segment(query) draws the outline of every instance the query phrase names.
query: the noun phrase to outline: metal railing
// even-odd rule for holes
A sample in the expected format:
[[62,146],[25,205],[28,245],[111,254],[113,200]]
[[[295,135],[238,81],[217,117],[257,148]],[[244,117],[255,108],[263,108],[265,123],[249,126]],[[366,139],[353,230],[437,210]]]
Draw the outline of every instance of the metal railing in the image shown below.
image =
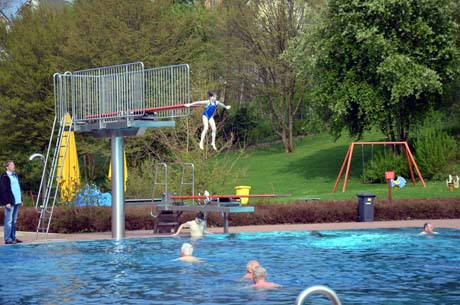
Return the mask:
[[186,116],[190,114],[190,109],[181,106],[190,101],[189,66],[185,64],[149,69],[145,69],[142,61],[120,65],[54,74],[54,89],[56,116],[61,117],[66,113],[70,113],[76,124],[95,122],[105,122],[144,116],[148,114],[156,119],[162,119]]
[[[181,65],[176,65],[150,69],[145,70],[145,109],[152,109],[177,105],[191,102],[189,93],[190,89],[189,78],[189,66],[185,64]],[[162,118],[170,118],[186,116],[190,113],[190,108],[174,108],[157,112],[155,117]]]
[[316,285],[308,288],[301,292],[297,298],[295,305],[302,305],[304,301],[309,295],[317,293],[317,294],[321,294],[325,296],[331,300],[334,305],[341,305],[341,303],[338,297],[335,292],[331,289],[325,286],[320,285]]

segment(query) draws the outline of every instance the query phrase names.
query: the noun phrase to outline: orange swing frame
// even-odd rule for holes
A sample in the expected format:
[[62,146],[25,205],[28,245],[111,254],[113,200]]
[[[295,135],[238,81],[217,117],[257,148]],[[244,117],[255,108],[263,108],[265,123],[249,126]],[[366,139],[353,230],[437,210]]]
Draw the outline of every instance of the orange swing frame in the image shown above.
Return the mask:
[[334,186],[332,192],[336,192],[337,187],[340,181],[346,164],[345,180],[342,188],[342,192],[345,192],[352,159],[353,152],[355,145],[385,145],[390,144],[397,145],[401,145],[404,147],[412,182],[415,187],[416,183],[412,166],[413,165],[420,180],[424,188],[426,188],[426,185],[413,156],[408,145],[406,141],[394,142],[388,142],[352,142],[348,149],[341,168]]

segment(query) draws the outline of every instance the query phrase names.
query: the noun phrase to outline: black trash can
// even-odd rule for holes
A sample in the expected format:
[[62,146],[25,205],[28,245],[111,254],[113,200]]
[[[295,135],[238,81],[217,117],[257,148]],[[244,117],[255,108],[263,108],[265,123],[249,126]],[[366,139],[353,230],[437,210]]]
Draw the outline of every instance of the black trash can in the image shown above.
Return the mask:
[[358,207],[359,221],[362,222],[369,222],[374,221],[374,202],[376,195],[375,195],[371,193],[359,193],[361,194],[357,194],[358,198]]

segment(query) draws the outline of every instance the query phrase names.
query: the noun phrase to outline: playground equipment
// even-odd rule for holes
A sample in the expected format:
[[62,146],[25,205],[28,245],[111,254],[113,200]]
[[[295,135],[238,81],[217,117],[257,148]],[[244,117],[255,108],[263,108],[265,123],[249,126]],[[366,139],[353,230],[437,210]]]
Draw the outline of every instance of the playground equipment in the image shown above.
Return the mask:
[[[112,237],[118,239],[125,237],[124,217],[123,164],[123,136],[142,136],[147,128],[175,127],[174,118],[184,117],[190,114],[190,109],[183,106],[190,101],[189,76],[189,66],[184,64],[150,69],[145,69],[142,61],[127,64],[54,74],[55,116],[44,164],[39,192],[35,207],[40,215],[37,227],[37,240],[40,233],[48,234],[55,205],[59,197],[60,188],[59,183],[62,179],[63,165],[58,160],[65,159],[69,145],[69,137],[65,135],[73,131],[91,133],[96,137],[111,137],[112,185]],[[71,117],[70,122],[64,121],[67,114]]]
[[456,188],[459,188],[460,183],[460,179],[458,175],[453,178],[453,176],[449,174],[448,179],[446,179],[446,184],[450,191],[453,191],[455,187]]
[[403,141],[399,142],[391,142],[385,141],[383,142],[352,142],[348,149],[334,186],[332,192],[336,192],[337,188],[346,165],[345,177],[342,192],[345,192],[349,174],[350,167],[351,165],[353,152],[356,145],[402,145],[406,156],[411,177],[414,187],[416,183],[412,166],[414,167],[419,178],[424,188],[426,188],[426,185],[420,172],[413,156],[407,143]]
[[399,176],[395,179],[391,179],[391,185],[392,187],[396,187],[400,189],[404,187],[406,185],[406,181],[403,177]]

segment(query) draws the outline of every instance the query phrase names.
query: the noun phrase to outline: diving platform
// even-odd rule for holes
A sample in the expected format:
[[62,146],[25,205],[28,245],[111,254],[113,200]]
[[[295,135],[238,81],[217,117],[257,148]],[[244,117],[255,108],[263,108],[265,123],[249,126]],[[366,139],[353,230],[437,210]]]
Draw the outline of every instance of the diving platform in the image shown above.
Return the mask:
[[[165,212],[171,212],[176,213],[180,216],[183,212],[191,212],[195,213],[202,212],[206,215],[209,213],[221,213],[223,217],[223,233],[228,233],[230,224],[229,217],[231,213],[252,213],[256,210],[254,206],[244,205],[237,201],[228,201],[228,196],[222,197],[220,201],[218,196],[214,196],[218,199],[215,202],[214,200],[207,204],[185,204],[181,202],[166,203],[161,199],[129,199],[125,200],[126,206],[139,206],[152,205],[152,215],[155,221],[154,228],[154,233],[159,233],[158,228],[161,221],[161,215]],[[170,222],[170,226],[173,227],[177,230],[176,223]]]
[[131,63],[53,74],[55,116],[43,169],[39,193],[35,206],[40,215],[37,227],[37,240],[40,232],[48,234],[54,209],[61,190],[61,184],[64,162],[58,163],[60,159],[65,160],[70,141],[67,135],[74,132],[89,133],[98,138],[106,137],[111,139],[112,188],[112,237],[118,239],[125,238],[124,191],[124,171],[123,160],[124,150],[123,137],[128,136],[142,136],[148,128],[156,128],[175,127],[175,119],[190,116],[190,108],[184,106],[190,102],[189,66],[185,64],[174,65],[155,68],[145,68],[142,62]]
[[252,213],[256,210],[253,206],[237,205],[236,204],[232,206],[228,203],[215,203],[217,204],[195,205],[180,205],[162,204],[156,205],[156,212],[158,215],[162,212],[166,211],[179,212],[202,212],[205,214],[213,212],[222,213],[223,217],[223,233],[228,233],[229,223],[229,218],[230,214],[235,213]]

